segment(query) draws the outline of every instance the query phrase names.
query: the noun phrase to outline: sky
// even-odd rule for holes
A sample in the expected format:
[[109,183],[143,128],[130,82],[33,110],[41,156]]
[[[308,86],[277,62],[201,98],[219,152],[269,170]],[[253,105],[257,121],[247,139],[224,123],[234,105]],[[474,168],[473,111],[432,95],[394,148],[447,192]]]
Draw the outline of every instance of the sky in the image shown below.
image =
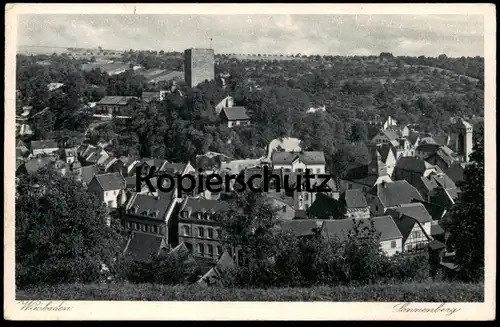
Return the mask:
[[404,56],[437,56],[443,53],[451,57],[484,56],[484,19],[482,15],[314,15],[152,15],[97,15],[25,14],[19,16],[18,37],[18,46],[51,46],[93,48],[100,46],[106,49],[121,50],[129,49],[179,51],[194,47],[210,47],[210,37],[216,53],[268,54],[371,55],[387,52]]

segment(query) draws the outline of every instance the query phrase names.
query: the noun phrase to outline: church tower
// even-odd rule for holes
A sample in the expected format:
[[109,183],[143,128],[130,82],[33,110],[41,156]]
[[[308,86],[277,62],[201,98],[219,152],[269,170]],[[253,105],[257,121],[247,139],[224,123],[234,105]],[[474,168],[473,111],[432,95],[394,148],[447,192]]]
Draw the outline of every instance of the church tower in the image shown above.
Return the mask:
[[459,119],[455,125],[456,130],[455,143],[455,150],[459,158],[467,163],[469,161],[469,157],[473,150],[473,129],[472,125],[463,119]]

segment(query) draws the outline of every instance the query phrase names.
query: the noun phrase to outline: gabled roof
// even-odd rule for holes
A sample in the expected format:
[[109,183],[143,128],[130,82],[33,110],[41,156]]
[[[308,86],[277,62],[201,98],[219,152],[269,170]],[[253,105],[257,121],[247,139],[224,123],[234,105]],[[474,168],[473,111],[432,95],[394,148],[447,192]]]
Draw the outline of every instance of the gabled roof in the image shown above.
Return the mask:
[[411,185],[405,180],[400,180],[387,183],[383,182],[372,187],[367,193],[378,197],[384,207],[393,207],[399,205],[411,203],[413,199],[422,201],[423,199],[421,195],[416,188]]
[[387,129],[380,131],[391,141],[397,141],[399,138],[399,133],[391,129]]
[[415,145],[417,141],[421,140],[420,139],[420,136],[418,134],[414,133],[412,133],[410,132],[408,136],[407,137],[407,138],[410,143],[410,144]]
[[26,161],[24,165],[25,165],[26,171],[29,173],[33,173],[55,161],[55,158],[49,157],[43,157],[41,158],[36,158]]
[[[169,163],[169,162],[165,160],[166,161],[162,164],[161,171],[164,172],[168,173],[173,175],[177,173],[182,173],[186,167],[187,163]],[[159,167],[160,166],[157,166],[157,170]]]
[[[391,216],[381,216],[368,219],[355,220],[357,224],[359,222],[362,228],[371,226],[369,220],[373,220],[376,231],[380,233],[380,241],[384,241],[398,239],[403,237]],[[348,234],[354,228],[354,223],[352,219],[344,219],[340,220],[325,220],[322,225],[321,234],[325,237],[337,237],[341,242],[347,240]]]
[[[397,215],[392,217],[401,234],[403,238],[403,243],[406,241],[411,232],[414,227],[414,226],[419,223],[414,219],[405,215],[397,216]],[[389,209],[388,212],[389,214]]]
[[352,190],[347,190],[343,193],[340,195],[340,199],[344,200],[347,208],[349,209],[352,208],[363,208],[368,207],[368,205],[365,197],[361,190],[357,189],[350,189]]
[[274,165],[292,164],[295,160],[299,159],[307,165],[320,164],[325,164],[326,162],[323,151],[304,151],[302,152],[273,152],[271,156],[271,160]]
[[395,168],[397,169],[414,172],[418,173],[422,173],[429,169],[435,168],[434,167],[434,166],[425,161],[425,160],[413,157],[401,157],[398,161]]
[[316,234],[320,230],[324,220],[308,219],[295,219],[293,220],[286,220],[280,221],[280,226],[283,231],[290,232],[295,236],[311,236]]
[[382,162],[386,163],[388,157],[391,151],[395,158],[394,149],[388,144],[383,144],[382,146],[378,148],[378,153],[380,154]]
[[31,141],[31,148],[32,152],[34,150],[49,149],[58,148],[58,145],[56,141],[52,140],[41,140],[37,141]]
[[143,233],[134,231],[130,237],[130,241],[124,251],[126,255],[130,255],[137,259],[141,260],[146,260],[153,256],[158,255],[162,248],[167,248],[166,243],[161,236],[150,234]]
[[99,172],[99,170],[97,166],[95,165],[89,165],[91,166],[87,166],[81,167],[81,172],[82,180],[87,184],[89,184],[96,174],[97,175]]
[[250,118],[247,113],[247,111],[245,107],[239,106],[236,106],[232,107],[226,107],[222,109],[223,114],[224,113],[228,120],[232,121],[233,120],[249,120]]
[[104,191],[115,190],[122,189],[126,187],[125,181],[123,177],[118,173],[107,173],[105,174],[95,175],[94,177],[100,186]]
[[[388,214],[390,214],[394,217],[404,215],[416,220],[417,221],[422,224],[425,223],[430,222],[433,220],[431,216],[423,204],[415,202],[414,203],[404,204],[395,208],[389,209],[387,211]],[[393,216],[392,213],[396,213]]]

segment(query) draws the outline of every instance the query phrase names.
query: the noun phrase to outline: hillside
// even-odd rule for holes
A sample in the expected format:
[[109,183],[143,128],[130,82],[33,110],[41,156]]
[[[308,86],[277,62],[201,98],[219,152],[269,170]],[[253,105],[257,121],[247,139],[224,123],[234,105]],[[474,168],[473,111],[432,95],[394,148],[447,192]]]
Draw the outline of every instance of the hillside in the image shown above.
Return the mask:
[[412,283],[388,285],[384,284],[356,287],[351,286],[299,288],[242,289],[206,288],[201,288],[197,286],[174,286],[151,284],[78,284],[62,285],[17,291],[16,296],[17,300],[113,300],[117,301],[121,300],[170,301],[332,301],[336,302],[359,301],[418,302],[480,302],[484,300],[484,285],[446,282],[432,282],[428,283]]

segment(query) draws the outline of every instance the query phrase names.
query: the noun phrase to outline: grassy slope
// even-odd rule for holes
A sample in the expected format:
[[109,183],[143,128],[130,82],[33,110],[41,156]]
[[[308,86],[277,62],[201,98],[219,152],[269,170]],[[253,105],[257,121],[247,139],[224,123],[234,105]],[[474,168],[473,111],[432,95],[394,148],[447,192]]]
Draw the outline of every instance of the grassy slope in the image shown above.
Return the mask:
[[360,301],[415,302],[484,302],[484,284],[449,283],[443,282],[431,282],[429,283],[412,283],[388,285],[374,285],[358,287],[340,286],[336,287],[288,288],[264,289],[234,289],[208,288],[202,289],[198,286],[175,286],[144,284],[135,285],[127,283],[113,284],[74,284],[23,290],[17,292],[16,297],[19,300],[35,299],[40,300],[144,300],[155,301],[340,301]]

